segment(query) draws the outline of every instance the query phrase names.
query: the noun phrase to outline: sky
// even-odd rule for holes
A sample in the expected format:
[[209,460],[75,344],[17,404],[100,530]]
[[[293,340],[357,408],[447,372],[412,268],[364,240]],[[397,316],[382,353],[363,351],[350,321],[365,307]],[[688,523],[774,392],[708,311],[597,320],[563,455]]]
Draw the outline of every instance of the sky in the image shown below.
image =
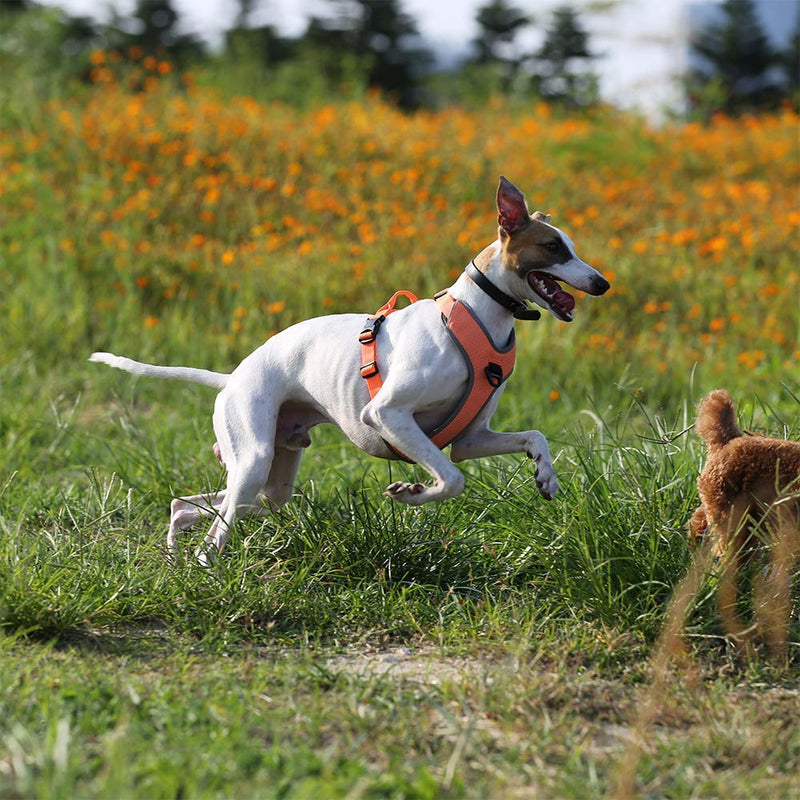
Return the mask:
[[[619,106],[637,108],[657,118],[665,107],[679,107],[681,99],[679,77],[686,70],[688,54],[686,42],[690,19],[719,4],[719,0],[617,0],[611,3],[584,1],[570,3],[579,10],[594,5],[612,6],[601,13],[582,12],[581,18],[590,35],[590,45],[601,57],[594,64],[603,98]],[[401,0],[401,7],[416,20],[419,31],[443,63],[451,63],[465,54],[478,29],[474,20],[476,11],[487,0]],[[200,34],[211,42],[220,41],[222,32],[231,26],[237,13],[237,4],[232,0],[173,0],[173,6],[181,13],[186,31]],[[330,4],[324,0],[259,0],[259,10],[253,22],[274,25],[284,36],[302,33],[309,15],[330,16]],[[762,22],[775,37],[786,37],[794,28],[800,8],[800,0],[757,0],[762,10]],[[529,40],[520,43],[535,46],[540,40],[542,27],[554,7],[565,4],[566,0],[511,0],[512,5],[532,15],[538,23],[528,33]],[[72,13],[98,17],[98,9],[113,6],[125,14],[135,7],[134,0],[45,0],[47,4],[66,7]]]

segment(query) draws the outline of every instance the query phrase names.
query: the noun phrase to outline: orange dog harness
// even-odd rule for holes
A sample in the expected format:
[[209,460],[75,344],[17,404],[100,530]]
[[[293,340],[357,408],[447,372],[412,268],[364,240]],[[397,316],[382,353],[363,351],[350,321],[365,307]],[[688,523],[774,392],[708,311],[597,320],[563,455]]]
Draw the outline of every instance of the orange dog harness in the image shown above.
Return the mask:
[[[489,400],[495,391],[511,374],[515,360],[515,339],[513,329],[506,348],[502,350],[497,349],[483,326],[466,305],[456,300],[445,289],[434,297],[441,310],[443,323],[464,357],[469,373],[467,389],[449,417],[427,436],[441,449],[452,442],[476,417]],[[359,336],[362,347],[362,359],[361,374],[366,380],[371,398],[375,397],[383,382],[377,366],[377,335],[384,318],[394,311],[398,298],[404,296],[414,303],[417,299],[411,292],[398,291],[372,316],[368,318]]]

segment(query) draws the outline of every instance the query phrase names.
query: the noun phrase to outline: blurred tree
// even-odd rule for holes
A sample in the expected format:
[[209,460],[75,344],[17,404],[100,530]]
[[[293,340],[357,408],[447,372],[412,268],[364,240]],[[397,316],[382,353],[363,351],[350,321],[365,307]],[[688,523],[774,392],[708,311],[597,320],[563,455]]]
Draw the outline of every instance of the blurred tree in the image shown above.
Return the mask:
[[146,53],[168,55],[177,62],[182,63],[202,57],[204,50],[200,40],[193,35],[179,32],[179,15],[173,7],[171,0],[138,0],[137,4],[130,21],[119,25],[122,42],[127,47],[138,46]]
[[691,40],[691,49],[701,60],[701,65],[692,72],[689,79],[690,103],[696,108],[705,106],[708,112],[719,110],[728,113],[738,113],[775,107],[783,97],[776,70],[771,69],[780,62],[761,23],[753,0],[725,0],[720,7],[721,20],[707,25]]
[[32,4],[29,0],[0,0],[0,19],[7,14],[12,14],[16,12],[24,11],[30,8]]
[[257,0],[237,0],[236,4],[238,8],[238,12],[235,24],[235,28],[240,29],[244,29],[249,27],[250,20],[250,16],[253,10],[257,5]]
[[327,70],[331,70],[331,77],[336,78],[336,62],[342,53],[350,53],[360,60],[366,70],[368,84],[387,93],[403,107],[412,108],[420,103],[420,81],[423,73],[432,60],[430,53],[421,46],[416,24],[412,18],[401,11],[398,0],[329,0],[335,13],[332,19],[311,18],[302,42],[316,49]]
[[787,47],[779,56],[780,65],[784,73],[786,84],[790,99],[794,100],[795,104],[800,104],[800,9],[799,7],[794,30]]
[[532,82],[538,93],[547,99],[579,105],[585,105],[597,101],[598,95],[597,77],[590,69],[591,62],[597,57],[589,49],[589,38],[575,10],[566,6],[555,9],[541,48],[534,54],[535,72]]
[[531,24],[531,18],[519,9],[509,4],[504,0],[493,0],[477,10],[475,19],[479,27],[479,34],[471,43],[476,51],[475,63],[485,64],[494,62],[511,63],[518,68],[519,60],[512,51],[515,38],[520,31]]
[[297,47],[297,40],[284,37],[279,34],[273,25],[251,26],[252,11],[258,6],[258,0],[237,0],[238,12],[233,28],[225,33],[225,52],[235,60],[240,61],[255,62],[266,69],[283,62],[296,55]]
[[226,54],[235,60],[257,62],[262,68],[267,69],[293,58],[297,53],[297,40],[283,37],[270,25],[254,27],[236,27],[226,32],[225,36],[226,48]]

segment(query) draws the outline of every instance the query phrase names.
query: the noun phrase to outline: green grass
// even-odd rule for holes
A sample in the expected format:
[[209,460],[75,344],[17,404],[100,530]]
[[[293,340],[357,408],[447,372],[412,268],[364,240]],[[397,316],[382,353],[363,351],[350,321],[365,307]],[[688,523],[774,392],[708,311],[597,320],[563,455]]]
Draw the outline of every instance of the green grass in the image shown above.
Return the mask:
[[[146,434],[127,411],[107,448],[109,434],[92,432],[76,421],[80,407],[60,422],[60,441],[48,458],[74,462],[61,470],[61,485],[37,484],[31,468],[21,468],[3,491],[3,554],[9,567],[2,603],[7,624],[18,628],[35,626],[41,636],[75,633],[85,624],[102,627],[151,619],[174,622],[183,632],[214,636],[221,625],[233,636],[248,639],[269,624],[268,641],[277,629],[317,637],[378,631],[388,635],[423,633],[435,625],[508,627],[520,613],[528,621],[566,614],[589,616],[606,625],[633,625],[652,635],[670,588],[685,566],[687,553],[681,526],[694,505],[694,470],[698,445],[684,435],[673,443],[617,430],[603,424],[578,425],[551,439],[563,486],[556,500],[548,504],[537,494],[531,464],[516,456],[467,464],[468,490],[455,501],[413,509],[392,504],[380,494],[390,479],[412,473],[423,479],[417,468],[371,461],[358,454],[333,432],[322,432],[303,463],[296,500],[267,521],[243,521],[219,566],[210,574],[194,564],[191,554],[202,533],[186,533],[186,562],[171,569],[163,558],[168,502],[174,494],[217,486],[224,480],[199,429],[181,430],[172,412],[150,420],[151,432]],[[650,424],[634,406],[628,428]],[[74,448],[83,449],[87,468],[76,469]],[[181,450],[206,455],[182,464]]]
[[[138,93],[117,85],[39,94],[38,82],[4,80],[0,180],[3,189],[0,455],[0,798],[356,797],[583,798],[610,795],[652,689],[649,661],[672,592],[691,561],[683,529],[695,505],[702,449],[690,429],[696,399],[720,385],[735,394],[743,426],[782,436],[800,437],[800,386],[797,382],[796,166],[793,115],[664,131],[603,111],[573,120],[546,106],[527,111],[493,103],[480,114],[457,109],[406,117],[372,98],[301,111],[243,100],[222,102],[206,87],[185,91],[178,79]],[[552,210],[590,261],[614,276],[608,296],[581,300],[575,322],[519,325],[516,371],[494,420],[499,430],[538,428],[549,440],[563,491],[549,504],[535,490],[531,464],[517,456],[466,463],[467,490],[455,500],[411,510],[381,497],[389,482],[418,471],[366,458],[330,429],[315,429],[292,502],[269,519],[241,521],[218,565],[204,570],[191,557],[205,530],[186,532],[177,564],[164,559],[170,499],[221,486],[225,480],[211,452],[213,394],[200,386],[139,380],[85,361],[94,349],[109,349],[140,359],[228,370],[275,329],[326,310],[374,310],[400,285],[423,295],[444,287],[495,227],[490,196],[499,173],[517,177],[534,205]],[[645,797],[790,797],[800,764],[797,721],[800,637],[796,607],[785,661],[739,664],[719,632],[712,571],[696,597],[687,630],[694,665],[669,681],[638,762],[637,785]]]
[[[295,501],[268,520],[243,521],[216,568],[203,570],[190,557],[202,531],[185,533],[186,560],[170,566],[163,557],[167,507],[173,493],[220,482],[202,425],[181,426],[170,403],[156,405],[150,396],[173,395],[170,385],[139,382],[125,403],[85,421],[81,400],[74,409],[51,411],[57,444],[40,452],[54,481],[38,481],[35,470],[25,466],[3,488],[0,547],[3,670],[0,721],[0,777],[12,797],[216,797],[505,797],[532,791],[543,797],[600,797],[610,792],[648,683],[647,657],[671,592],[689,561],[682,527],[696,501],[694,483],[700,448],[681,417],[667,422],[628,398],[628,411],[608,421],[583,413],[551,441],[564,491],[550,504],[538,497],[527,462],[511,457],[467,464],[468,490],[453,502],[417,509],[395,506],[379,494],[389,479],[415,468],[367,461],[332,432],[321,432],[305,460]],[[791,796],[791,777],[800,764],[800,737],[789,721],[797,707],[798,629],[794,626],[790,659],[779,668],[758,662],[743,672],[719,639],[708,578],[688,628],[701,677],[693,683],[678,677],[638,769],[641,788],[657,796]],[[190,392],[180,416],[200,419],[208,394]]]
[[[401,648],[362,642],[352,647],[274,642],[271,646],[220,648],[177,637],[164,627],[121,627],[113,634],[96,632],[77,641],[48,644],[3,642],[3,797],[414,797],[602,797],[613,791],[619,757],[627,747],[637,706],[642,702],[643,651],[619,632],[606,638],[594,626],[554,626],[518,634],[503,646],[453,648],[411,640]],[[797,769],[796,689],[781,685],[782,675],[762,668],[730,677],[707,673],[700,687],[679,680],[671,688],[639,769],[641,790],[650,796],[791,798]],[[611,650],[622,663],[608,664]]]

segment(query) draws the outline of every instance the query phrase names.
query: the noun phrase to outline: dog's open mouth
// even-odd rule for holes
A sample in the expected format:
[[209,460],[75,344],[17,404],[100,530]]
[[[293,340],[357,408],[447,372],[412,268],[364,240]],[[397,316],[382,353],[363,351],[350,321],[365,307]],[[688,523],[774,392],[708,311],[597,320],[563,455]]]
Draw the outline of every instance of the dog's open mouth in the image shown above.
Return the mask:
[[573,296],[562,289],[559,283],[545,273],[533,271],[527,274],[527,280],[530,286],[552,311],[558,319],[567,322],[572,321],[575,304],[575,300]]

